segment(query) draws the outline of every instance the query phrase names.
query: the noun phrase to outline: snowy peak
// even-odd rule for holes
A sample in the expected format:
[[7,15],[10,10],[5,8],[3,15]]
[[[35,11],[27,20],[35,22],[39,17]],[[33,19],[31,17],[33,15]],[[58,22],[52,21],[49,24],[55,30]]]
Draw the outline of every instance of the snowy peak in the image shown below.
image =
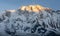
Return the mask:
[[[32,33],[36,34],[40,34],[41,36],[48,35],[51,31],[52,32],[55,32],[56,34],[60,34],[60,12],[59,14],[60,10],[55,11],[49,8],[44,7],[40,5],[29,5],[27,6],[21,6],[19,9],[15,10],[7,10],[3,13],[1,14],[0,12],[0,32],[8,34],[12,35],[13,33],[13,36],[15,36],[15,34],[22,35],[19,33],[28,33],[32,34]],[[36,12],[40,12],[41,13],[36,13]],[[4,32],[2,32],[2,31],[3,31]],[[5,35],[4,34],[4,36],[5,36]],[[28,34],[28,36],[29,36],[29,35]],[[47,34],[47,33],[48,33],[48,34]]]
[[6,12],[15,12],[17,10],[6,10]]
[[27,10],[25,11],[29,11],[38,12],[44,10],[52,10],[49,8],[47,8],[40,5],[29,5],[27,6],[21,6],[20,9],[24,11]]

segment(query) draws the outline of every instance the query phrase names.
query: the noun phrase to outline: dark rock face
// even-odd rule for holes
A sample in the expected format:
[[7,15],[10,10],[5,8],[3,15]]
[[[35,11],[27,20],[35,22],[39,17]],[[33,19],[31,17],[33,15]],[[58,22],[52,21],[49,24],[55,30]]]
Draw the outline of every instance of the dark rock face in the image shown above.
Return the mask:
[[0,20],[0,22],[4,22],[2,21],[6,19],[5,18],[4,15],[1,15]]
[[51,31],[46,35],[44,36],[60,36],[60,34],[56,34],[55,32]]
[[43,28],[38,28],[38,33],[45,33],[47,30]]

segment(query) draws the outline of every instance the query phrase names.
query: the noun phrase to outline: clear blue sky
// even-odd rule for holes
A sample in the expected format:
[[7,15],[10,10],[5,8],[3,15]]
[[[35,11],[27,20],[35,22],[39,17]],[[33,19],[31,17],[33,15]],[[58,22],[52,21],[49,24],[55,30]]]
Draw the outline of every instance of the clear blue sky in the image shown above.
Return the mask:
[[60,9],[60,0],[0,0],[0,11],[5,10],[13,9],[17,9],[19,7],[23,5],[27,5],[34,4],[39,4],[46,7],[52,8],[57,10]]

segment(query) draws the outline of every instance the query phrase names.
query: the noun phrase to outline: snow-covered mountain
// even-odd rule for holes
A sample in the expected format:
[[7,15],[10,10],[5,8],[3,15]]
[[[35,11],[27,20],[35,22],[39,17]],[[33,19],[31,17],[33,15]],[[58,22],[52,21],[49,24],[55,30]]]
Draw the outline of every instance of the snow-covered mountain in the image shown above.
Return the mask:
[[33,34],[31,33],[42,35],[40,36],[44,36],[51,32],[53,32],[59,35],[60,33],[60,11],[54,11],[53,9],[40,6],[41,5],[30,5],[26,6],[23,6],[16,10],[5,10],[5,12],[0,14],[0,33],[7,34],[9,34],[13,36],[13,35],[17,35],[19,33],[30,33]]

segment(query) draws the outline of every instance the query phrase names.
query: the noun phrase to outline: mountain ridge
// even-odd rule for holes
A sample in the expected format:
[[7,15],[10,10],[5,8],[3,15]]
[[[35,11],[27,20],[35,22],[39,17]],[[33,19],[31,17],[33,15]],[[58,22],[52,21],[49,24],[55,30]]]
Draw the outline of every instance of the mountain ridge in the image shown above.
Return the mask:
[[40,5],[30,5],[26,6],[22,6],[21,5],[20,10],[26,11],[24,10],[28,11],[33,12],[38,12],[42,10],[53,10],[51,8],[47,8]]

